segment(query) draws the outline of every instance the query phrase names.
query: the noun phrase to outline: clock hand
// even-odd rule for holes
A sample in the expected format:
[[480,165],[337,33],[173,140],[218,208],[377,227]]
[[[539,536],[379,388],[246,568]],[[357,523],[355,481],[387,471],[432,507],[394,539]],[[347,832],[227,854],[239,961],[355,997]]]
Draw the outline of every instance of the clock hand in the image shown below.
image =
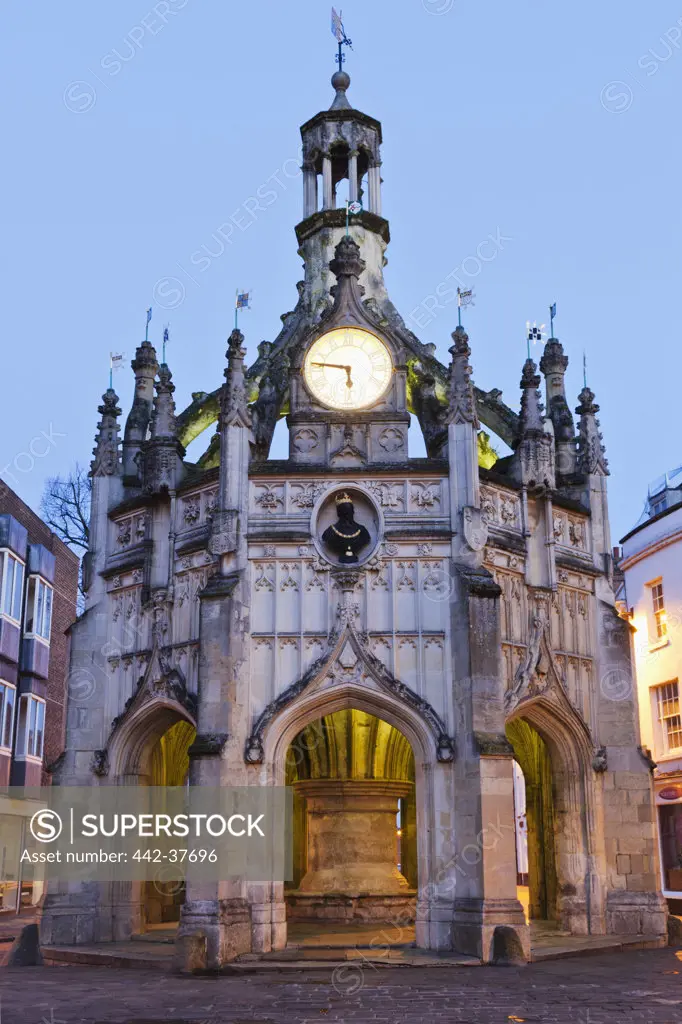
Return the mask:
[[321,362],[312,362],[311,366],[322,367],[339,369],[345,371],[347,375],[347,380],[346,385],[349,389],[353,389],[352,375],[351,377],[352,367],[348,365],[337,364]]
[[333,368],[344,370],[349,374],[350,374],[352,367],[348,365],[335,364],[331,363],[319,362],[312,362],[311,365],[313,366]]

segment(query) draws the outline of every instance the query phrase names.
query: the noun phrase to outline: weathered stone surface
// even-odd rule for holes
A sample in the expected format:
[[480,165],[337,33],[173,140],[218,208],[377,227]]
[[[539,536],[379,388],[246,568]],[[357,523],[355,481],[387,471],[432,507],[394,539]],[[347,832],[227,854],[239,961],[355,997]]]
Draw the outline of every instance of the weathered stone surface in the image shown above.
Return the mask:
[[43,959],[40,947],[39,929],[37,924],[33,923],[23,927],[20,934],[12,945],[7,962],[8,967],[31,967],[43,965]]

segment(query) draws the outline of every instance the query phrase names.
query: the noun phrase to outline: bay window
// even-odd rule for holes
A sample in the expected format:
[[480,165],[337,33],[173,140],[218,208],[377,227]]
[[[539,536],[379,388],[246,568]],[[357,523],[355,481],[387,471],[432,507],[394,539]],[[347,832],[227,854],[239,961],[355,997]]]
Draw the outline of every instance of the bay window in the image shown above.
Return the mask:
[[21,619],[21,609],[24,573],[24,565],[19,559],[8,551],[4,550],[0,554],[0,613],[18,623]]
[[0,749],[5,750],[11,750],[12,744],[12,736],[14,717],[15,695],[16,691],[14,686],[4,681],[0,681]]
[[37,576],[30,576],[28,581],[24,630],[25,636],[34,636],[49,642],[51,629],[52,601],[53,591],[52,587]]
[[43,754],[45,710],[45,701],[31,694],[25,694],[20,697],[19,702],[18,720],[16,746],[16,756],[42,759]]

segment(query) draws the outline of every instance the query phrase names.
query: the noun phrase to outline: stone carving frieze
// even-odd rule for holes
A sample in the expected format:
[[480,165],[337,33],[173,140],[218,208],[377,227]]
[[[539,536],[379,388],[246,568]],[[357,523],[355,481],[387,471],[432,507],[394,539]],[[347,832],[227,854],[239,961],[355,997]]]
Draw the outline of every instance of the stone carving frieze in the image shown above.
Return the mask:
[[316,685],[325,688],[344,685],[350,682],[376,686],[413,710],[426,722],[435,739],[438,761],[451,762],[455,758],[454,742],[447,732],[444,723],[431,704],[402,682],[393,677],[384,664],[370,649],[370,638],[357,632],[353,624],[352,602],[346,602],[345,607],[348,613],[342,618],[339,631],[331,637],[326,650],[299,679],[269,703],[256,721],[245,746],[245,762],[252,764],[262,763],[264,756],[264,738],[268,728],[280,712],[299,697],[304,691]]

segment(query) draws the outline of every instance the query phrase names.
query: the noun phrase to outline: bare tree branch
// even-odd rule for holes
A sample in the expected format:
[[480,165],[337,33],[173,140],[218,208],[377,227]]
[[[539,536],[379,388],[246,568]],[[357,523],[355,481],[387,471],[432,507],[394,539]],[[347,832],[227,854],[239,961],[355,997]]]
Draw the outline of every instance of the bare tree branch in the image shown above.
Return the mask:
[[[76,464],[75,469],[66,478],[58,477],[49,478],[46,482],[41,504],[41,515],[46,523],[66,545],[79,555],[88,549],[92,480],[85,469]],[[79,587],[82,602],[82,572]]]

